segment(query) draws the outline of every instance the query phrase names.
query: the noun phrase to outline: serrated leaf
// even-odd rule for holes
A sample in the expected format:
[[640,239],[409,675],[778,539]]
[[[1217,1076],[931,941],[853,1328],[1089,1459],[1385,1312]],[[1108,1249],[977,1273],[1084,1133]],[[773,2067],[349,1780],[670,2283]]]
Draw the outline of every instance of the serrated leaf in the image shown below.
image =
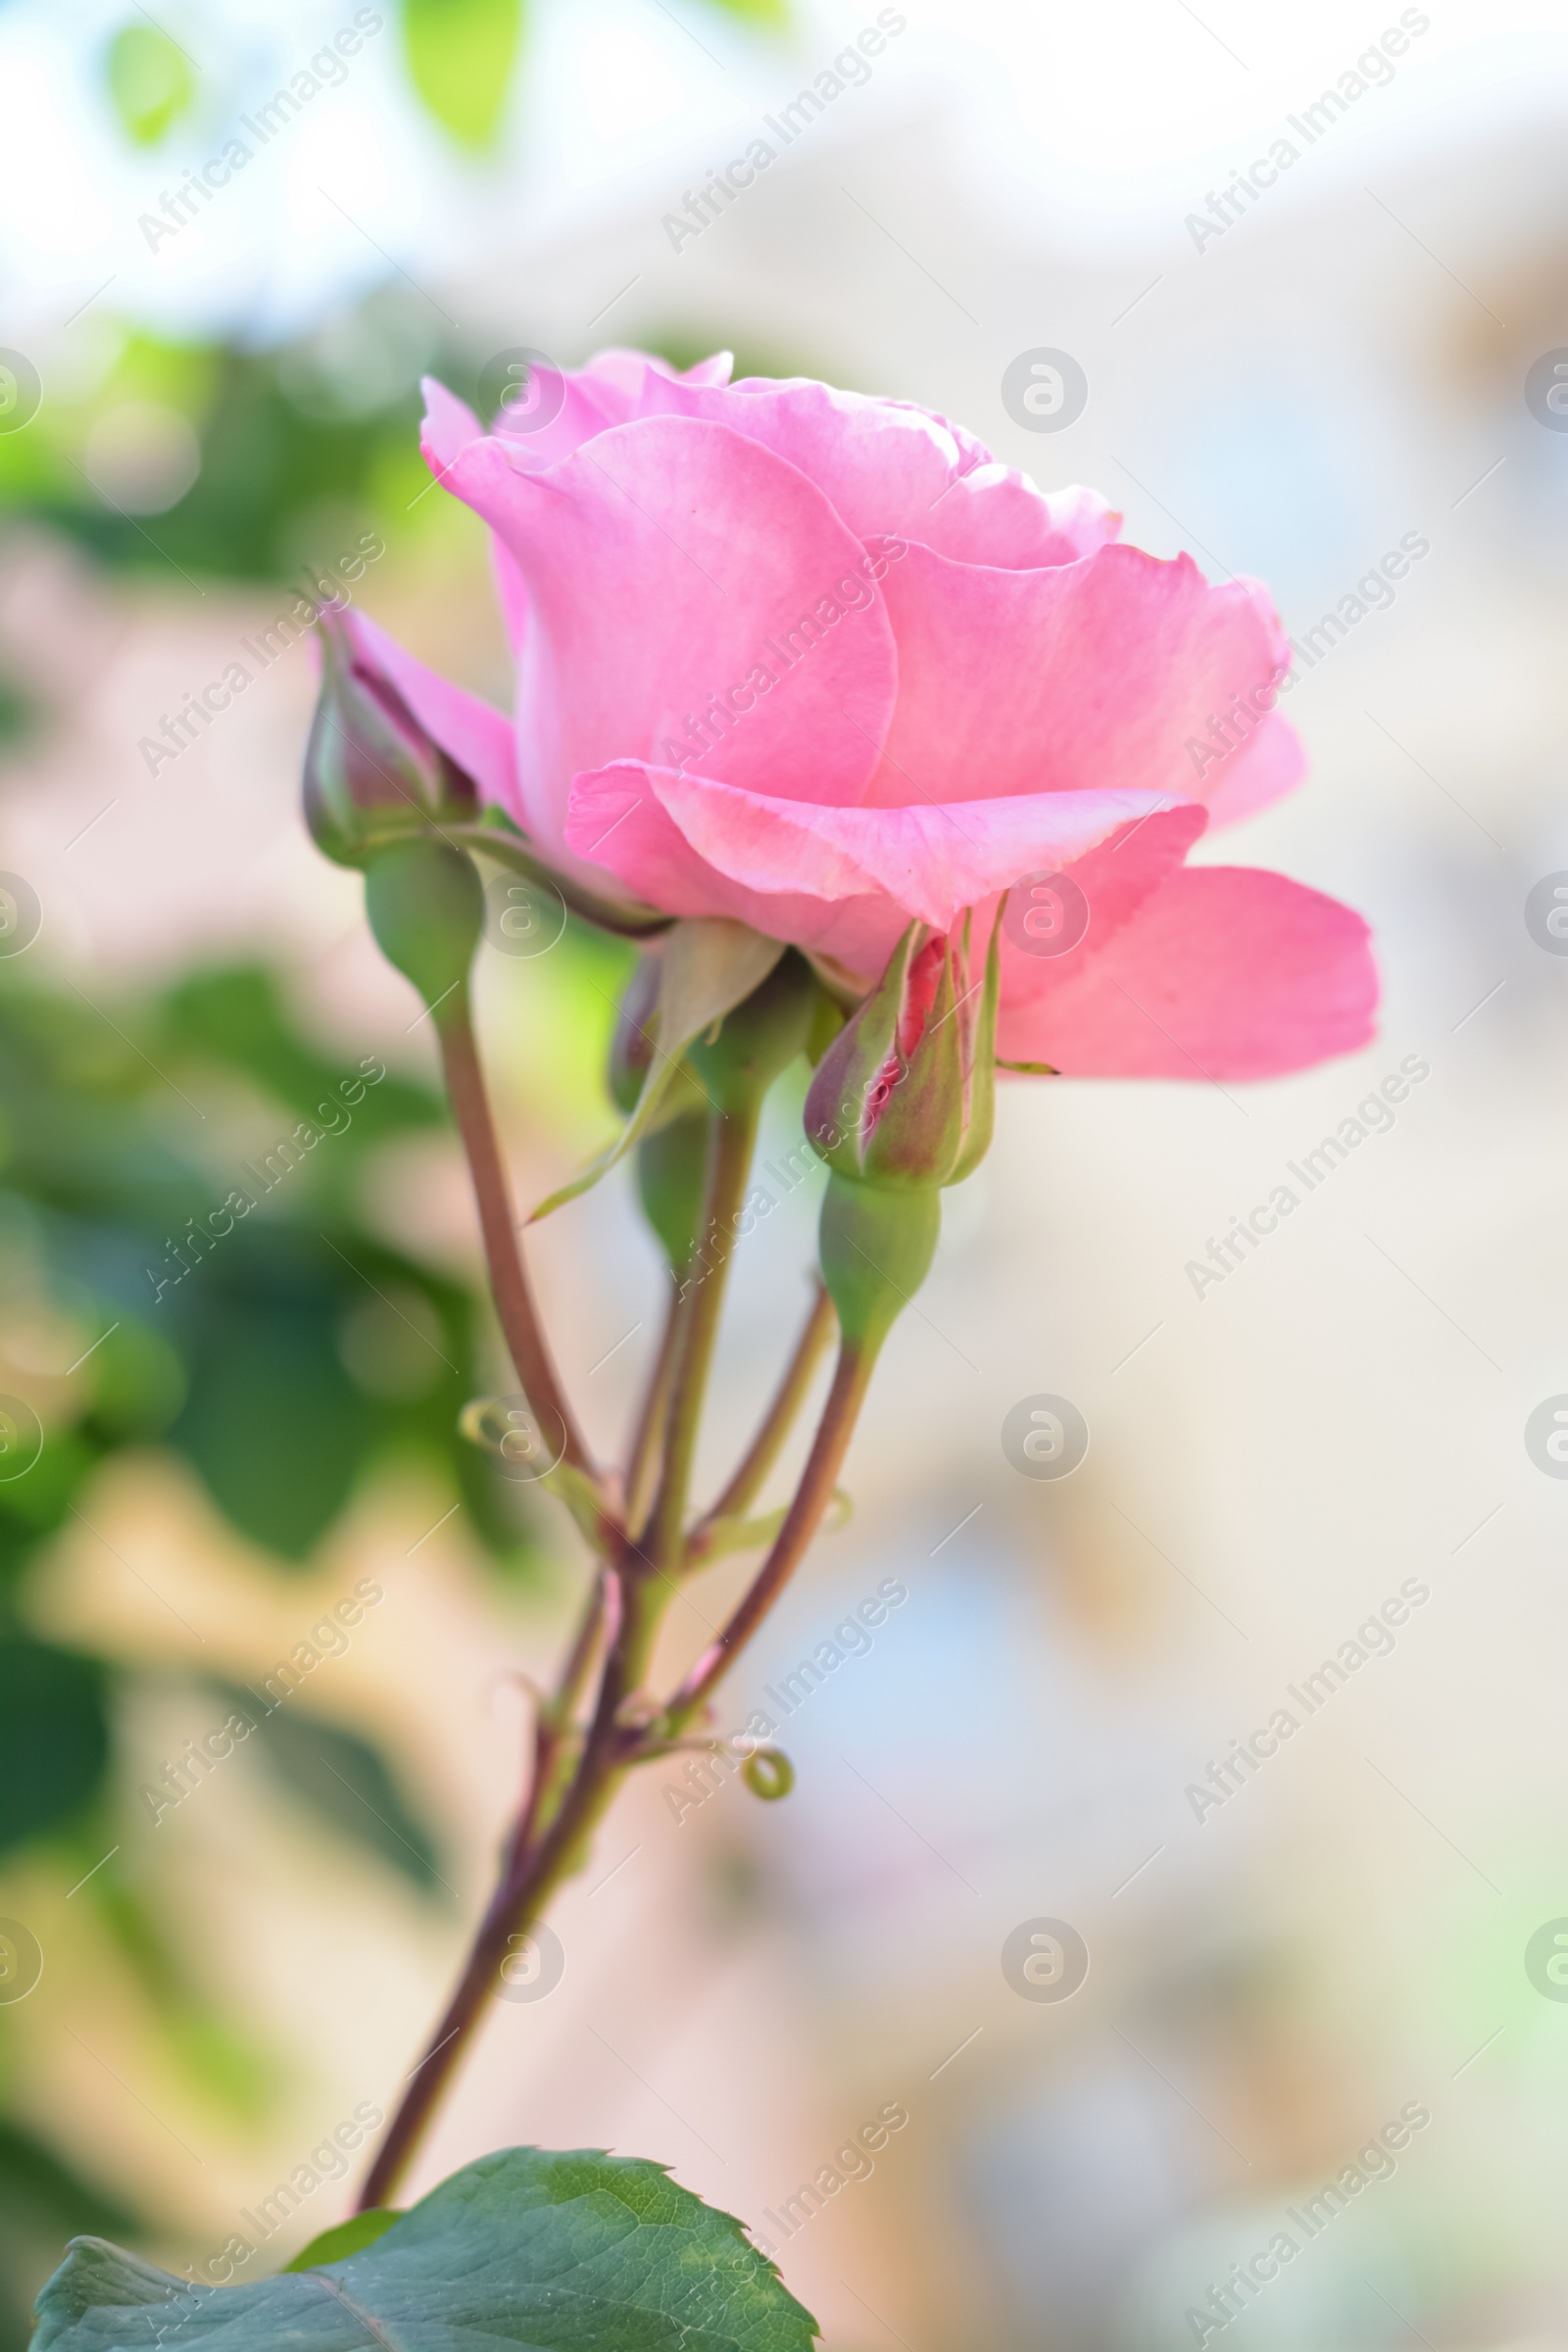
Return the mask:
[[38,2299],[39,2324],[31,2352],[119,2352],[123,2345],[177,2341],[182,2352],[219,2345],[225,2352],[349,2352],[361,2343],[395,2343],[401,2352],[448,2352],[461,2343],[539,2352],[810,2352],[816,2327],[736,2222],[673,2183],[662,2166],[587,2150],[560,2154],[520,2147],[482,2158],[441,2184],[367,2249],[336,2262],[215,2291],[195,2286],[99,2239],[78,2239]]
[[522,29],[522,0],[403,0],[403,33],[410,74],[425,107],[460,143],[481,150],[492,142],[500,124]]
[[538,1221],[595,1186],[653,1126],[678,1074],[685,1049],[727,1014],[766,979],[785,952],[781,945],[727,917],[695,917],[677,921],[651,954],[659,956],[659,989],[648,1026],[656,1050],[636,1106],[617,1138],[585,1171],[539,1205],[530,1221]]

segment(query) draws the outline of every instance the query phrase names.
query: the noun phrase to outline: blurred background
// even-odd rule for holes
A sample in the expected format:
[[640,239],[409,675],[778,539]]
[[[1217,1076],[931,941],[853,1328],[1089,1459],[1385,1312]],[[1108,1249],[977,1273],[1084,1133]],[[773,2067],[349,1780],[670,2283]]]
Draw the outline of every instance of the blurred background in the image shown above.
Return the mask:
[[[767,2239],[834,2352],[1153,2352],[1428,2346],[1528,2352],[1568,2343],[1561,2211],[1568,2184],[1568,1944],[1567,1489],[1526,1421],[1568,1389],[1568,964],[1530,893],[1567,872],[1568,418],[1546,397],[1568,353],[1568,30],[1551,0],[1203,2],[758,0],[6,0],[0,23],[0,858],[13,909],[0,979],[0,2347],[24,2345],[31,2298],[73,2231],[106,2232],[200,2276],[280,2180],[297,2185],[278,2259],[349,2209],[333,2128],[395,2103],[481,1905],[520,1765],[527,1675],[544,1672],[586,1570],[564,1519],[456,1440],[457,1406],[505,1379],[478,1283],[469,1203],[414,999],[368,944],[357,882],[311,853],[296,808],[316,662],[307,629],[177,758],[148,752],[169,718],[333,580],[427,660],[504,704],[511,693],[478,524],[428,481],[415,446],[421,370],[489,407],[519,353],[574,365],[612,342],[914,399],[956,417],[1046,486],[1096,484],[1142,546],[1269,581],[1302,656],[1287,706],[1312,756],[1307,788],[1201,856],[1278,865],[1369,915],[1388,986],[1382,1036],[1360,1058],[1267,1087],[1017,1084],[984,1171],[950,1200],[940,1265],[884,1367],[853,1459],[854,1523],[821,1545],[730,1695],[734,1721],[786,1687],[796,1795],[762,1808],[737,1783],[693,1806],[647,1773],[554,1915],[567,1964],[548,1998],[497,2007],[424,2153],[416,2185],[518,2139],[653,2156]],[[483,952],[480,1007],[520,1196],[541,1197],[611,1132],[600,1068],[626,956],[574,928],[536,960]],[[592,1436],[619,1439],[660,1309],[656,1255],[616,1179],[535,1237],[540,1287]],[[741,1247],[709,1475],[742,1443],[807,1295],[808,1188]],[[1214,1284],[1189,1270],[1399,1065],[1428,1073],[1271,1238]],[[886,42],[720,220],[675,237],[666,219],[871,24]],[[347,1119],[203,1257],[180,1239],[325,1101],[378,1068]],[[1088,1459],[1059,1484],[1019,1478],[1000,1441],[1007,1412],[1041,1392],[1069,1396],[1090,1425]],[[292,1656],[301,1688],[211,1772],[165,1777]],[[1029,1998],[1011,1938],[1058,1921],[1090,1962],[1068,1999]],[[1075,415],[1033,418],[1003,379],[1037,351],[1069,354],[1088,384]],[[878,1587],[903,1595],[816,1687],[788,1679]],[[724,1601],[717,1575],[671,1616],[667,1665],[683,1665]],[[1210,1773],[1284,1707],[1298,1727],[1256,1769]],[[865,2175],[836,2153],[893,2109],[906,2115]],[[1424,541],[1389,597],[1356,583]]]

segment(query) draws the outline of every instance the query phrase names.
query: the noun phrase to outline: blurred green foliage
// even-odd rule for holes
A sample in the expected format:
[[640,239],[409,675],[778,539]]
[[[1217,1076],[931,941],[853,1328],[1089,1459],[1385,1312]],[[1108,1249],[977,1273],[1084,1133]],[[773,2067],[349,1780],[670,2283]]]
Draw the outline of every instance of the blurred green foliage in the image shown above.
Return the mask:
[[[155,1446],[183,1458],[226,1519],[285,1578],[297,1571],[379,1464],[422,1462],[446,1488],[503,1575],[527,1574],[538,1557],[517,1491],[456,1434],[460,1406],[485,1386],[486,1308],[453,1279],[375,1233],[358,1205],[374,1153],[436,1127],[445,1110],[425,1087],[387,1072],[344,1114],[345,1076],[380,1067],[376,1057],[323,1051],[288,1016],[272,977],[255,966],[205,971],[111,1011],[73,988],[33,983],[17,962],[0,963],[0,1316],[9,1342],[67,1350],[48,1370],[43,1450],[24,1472],[0,1482],[0,1852],[49,1861],[77,1880],[115,1846],[122,1858],[96,1870],[80,1894],[160,2020],[172,2056],[207,2093],[252,2113],[264,2107],[275,2068],[211,2001],[136,1890],[137,1784],[159,1767],[124,1747],[129,1698],[172,1678],[41,1634],[32,1604],[56,1539],[95,1520],[93,1478],[122,1448]],[[331,1720],[312,1694],[263,1716],[247,1748],[282,1795],[426,1894],[443,1889],[439,1842],[391,1763],[358,1728]],[[65,2160],[0,2124],[0,2206],[21,2181],[10,2221],[0,2214],[0,2253],[16,2235],[22,2278],[41,2278],[70,2230],[134,2230]],[[216,1721],[232,1705],[259,1716],[255,1694],[175,1677],[178,1687],[203,1690]],[[257,1205],[215,1240],[210,1212],[240,1190]],[[25,2314],[0,2304],[0,2352],[25,2343]],[[321,1139],[293,1165],[276,1147],[309,1120]]]
[[493,142],[507,104],[514,66],[521,41],[523,22],[522,0],[403,0],[403,35],[410,74],[417,93],[429,112],[463,146],[481,150]]
[[172,38],[148,21],[125,24],[112,38],[106,57],[106,78],[116,115],[131,139],[140,146],[157,145],[175,120],[189,108],[196,91],[196,75],[188,55]]

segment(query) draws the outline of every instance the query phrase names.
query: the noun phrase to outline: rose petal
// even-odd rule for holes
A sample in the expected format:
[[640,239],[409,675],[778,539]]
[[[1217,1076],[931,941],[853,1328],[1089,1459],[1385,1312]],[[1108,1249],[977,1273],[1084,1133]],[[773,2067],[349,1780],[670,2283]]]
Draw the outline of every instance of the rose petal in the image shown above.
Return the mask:
[[1065,868],[1121,830],[1145,841],[1120,877],[1104,876],[1107,924],[1119,881],[1126,910],[1203,827],[1203,811],[1188,805],[1169,808],[1140,794],[1086,793],[870,811],[776,799],[650,764],[621,761],[574,779],[565,840],[577,857],[607,868],[653,902],[680,913],[730,913],[772,935],[833,955],[856,970],[871,970],[911,917],[947,931],[967,906],[987,902],[1027,873]]
[[571,776],[624,757],[705,772],[720,764],[729,783],[826,801],[858,802],[879,755],[896,695],[897,659],[887,615],[863,553],[822,495],[800,471],[721,424],[656,416],[614,428],[544,475],[514,471],[501,440],[481,440],[459,455],[450,485],[493,524],[527,580],[532,608],[518,682],[519,785],[525,826],[544,846],[558,845]]
[[1209,587],[1187,555],[1166,563],[1128,547],[1106,546],[1082,563],[1023,572],[958,564],[915,546],[887,571],[883,586],[900,647],[901,694],[883,763],[866,797],[869,805],[899,806],[923,793],[943,799],[1118,787],[1206,802],[1205,780],[1224,772],[1192,751],[1237,695],[1273,693],[1277,623],[1251,583]]
[[[602,353],[581,371],[562,371],[562,408],[542,428],[509,430],[504,416],[495,426],[520,466],[541,471],[614,425],[654,415],[685,416],[727,424],[795,465],[823,490],[858,538],[898,534],[962,561],[1019,569],[1075,562],[1114,537],[1122,519],[1097,493],[1079,486],[1045,495],[1022,473],[998,463],[984,445],[946,418],[910,404],[845,392],[809,379],[748,379],[729,385],[727,353],[679,375],[636,352]],[[426,458],[437,471],[450,465],[463,443],[484,431],[459,401],[427,378]]]
[[413,657],[381,627],[358,610],[350,609],[345,617],[359,659],[386,675],[428,736],[472,777],[482,801],[513,810],[516,802],[514,730],[511,719],[482,699],[454,684]]
[[1228,826],[1261,810],[1293,789],[1306,771],[1305,752],[1294,728],[1275,710],[1263,717],[1252,736],[1217,764],[1208,766],[1202,783],[1196,780],[1191,788],[1208,807],[1211,829]]
[[1173,874],[1144,902],[1138,916],[1083,960],[1064,957],[1041,989],[1033,972],[1028,1001],[1017,995],[1018,967],[1028,960],[1004,942],[1004,996],[998,1050],[1004,1060],[1046,1061],[1065,1074],[1246,1080],[1285,1073],[1356,1050],[1371,1038],[1379,986],[1365,922],[1351,908],[1275,873],[1247,868],[1190,867]]

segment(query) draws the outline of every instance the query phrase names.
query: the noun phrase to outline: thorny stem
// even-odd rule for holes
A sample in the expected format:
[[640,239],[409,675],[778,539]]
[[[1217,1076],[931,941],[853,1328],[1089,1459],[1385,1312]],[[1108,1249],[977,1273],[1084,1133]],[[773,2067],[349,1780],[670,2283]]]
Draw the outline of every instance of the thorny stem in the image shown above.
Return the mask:
[[565,1460],[591,1475],[586,1448],[562,1390],[539,1321],[523,1261],[507,1175],[501,1158],[473,1031],[466,984],[450,995],[435,1017],[447,1088],[469,1166],[493,1296],[506,1342],[522,1389],[535,1415],[554,1416],[564,1432]]
[[789,1366],[747,1453],[721,1494],[704,1514],[693,1534],[693,1544],[718,1520],[742,1516],[764,1483],[788,1436],[834,1329],[836,1314],[824,1285],[816,1280],[812,1307]]
[[[714,1114],[705,1201],[706,1272],[672,1313],[628,1476],[628,1506],[663,1445],[652,1553],[629,1534],[600,1574],[556,1690],[537,1710],[532,1772],[498,1884],[449,2005],[414,2074],[363,2187],[360,2210],[384,2205],[397,2188],[490,1996],[507,1988],[503,1969],[563,1881],[579,1865],[592,1834],[633,1765],[669,1749],[752,1636],[808,1547],[831,1499],[873,1367],[876,1349],[844,1345],[801,1483],[771,1550],[738,1609],[662,1712],[644,1693],[653,1643],[685,1553],[684,1516],[703,1393],[713,1352],[724,1279],[756,1134],[757,1110]],[[515,1243],[508,1194],[465,1004],[440,1025],[448,1081],[473,1174],[498,1307],[531,1404],[559,1411],[571,1443],[574,1434],[538,1329]],[[765,1476],[809,1381],[833,1312],[819,1295],[789,1371],[722,1502],[738,1508]],[[573,1721],[603,1644],[598,1687],[586,1728]]]

